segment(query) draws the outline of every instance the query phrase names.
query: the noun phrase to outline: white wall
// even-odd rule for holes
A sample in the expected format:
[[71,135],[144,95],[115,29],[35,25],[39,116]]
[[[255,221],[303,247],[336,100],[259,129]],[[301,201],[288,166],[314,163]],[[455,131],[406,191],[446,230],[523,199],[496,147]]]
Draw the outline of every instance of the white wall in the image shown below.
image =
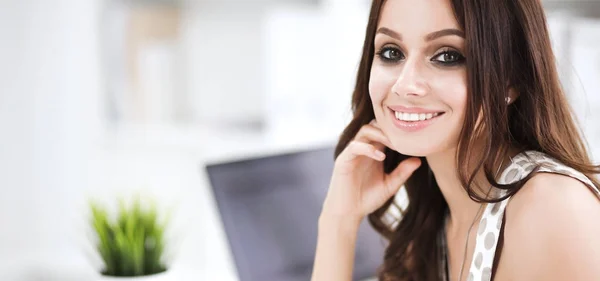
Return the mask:
[[575,71],[572,71],[570,78],[572,85],[570,95],[570,100],[575,110],[588,142],[592,154],[596,162],[600,162],[600,47],[600,20],[582,19],[575,19],[572,24],[572,34],[571,39],[572,45],[570,49],[570,60]]
[[218,1],[191,1],[184,12],[183,43],[185,55],[187,59],[186,66],[187,89],[193,111],[192,116],[195,122],[227,124],[232,123],[238,123],[242,124],[259,121],[263,118],[264,109],[263,102],[265,85],[264,62],[265,55],[263,51],[262,17],[265,4],[246,1],[222,3]]
[[[600,114],[600,85],[598,77],[600,77],[600,49],[596,46],[600,45],[600,20],[576,16],[578,15],[572,11],[558,10],[553,13],[549,13],[549,22],[552,39],[553,47],[558,57],[557,64],[562,84],[580,126],[588,143],[590,152],[595,162],[600,161]],[[600,1],[597,7],[600,11]]]
[[364,9],[360,4],[348,1],[332,1],[317,7],[300,7],[296,6],[276,7],[268,10],[264,20],[266,64],[266,113],[267,133],[269,137],[284,142],[304,141],[306,137],[323,136],[335,140],[343,128],[351,119],[350,103],[364,39],[365,23],[368,16],[368,9]]
[[[11,43],[6,43],[6,39],[0,45],[0,62],[0,83],[2,89],[0,93],[0,127],[2,131],[0,139],[0,208],[0,224],[3,228],[0,232],[0,260],[4,262],[8,260],[8,255],[13,253],[15,248],[25,247],[23,240],[18,239],[12,234],[15,229],[26,229],[29,221],[35,219],[37,210],[23,207],[29,199],[28,194],[33,193],[31,187],[34,181],[33,173],[34,157],[33,153],[34,141],[34,109],[31,102],[34,96],[31,89],[33,85],[26,83],[26,68],[22,66],[32,62],[25,59],[23,49],[26,45],[26,38],[23,33],[26,29],[25,22],[25,3],[19,2],[3,3],[0,9],[0,36],[4,38],[12,38]],[[30,227],[23,238],[34,238],[35,230]],[[24,104],[31,104],[25,108]]]
[[2,46],[0,71],[2,82],[0,109],[2,137],[0,164],[0,255],[0,274],[7,273],[4,269],[23,262],[41,260],[56,261],[57,254],[64,258],[78,256],[77,248],[72,245],[75,229],[72,219],[77,216],[76,205],[86,187],[86,161],[91,140],[100,134],[99,103],[98,96],[100,84],[97,68],[97,43],[96,38],[97,2],[72,0],[44,1],[4,1],[0,4],[2,33]]

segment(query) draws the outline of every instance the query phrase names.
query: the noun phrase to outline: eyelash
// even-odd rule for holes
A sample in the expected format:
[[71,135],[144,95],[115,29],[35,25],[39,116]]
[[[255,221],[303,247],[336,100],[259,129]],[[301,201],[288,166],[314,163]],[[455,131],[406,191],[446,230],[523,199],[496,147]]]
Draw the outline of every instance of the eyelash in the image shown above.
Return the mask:
[[[432,61],[437,64],[442,65],[440,66],[450,67],[458,65],[463,64],[465,60],[465,57],[457,51],[447,48],[433,56]],[[388,46],[385,46],[379,50],[375,55],[385,63],[391,64],[395,63],[400,60],[404,59],[404,55],[401,50],[397,48]],[[445,62],[437,60],[434,60],[434,58],[437,58],[443,55],[449,55],[457,57],[455,60],[449,62]],[[389,51],[395,51],[400,53],[401,59],[393,59],[387,58],[384,54]]]

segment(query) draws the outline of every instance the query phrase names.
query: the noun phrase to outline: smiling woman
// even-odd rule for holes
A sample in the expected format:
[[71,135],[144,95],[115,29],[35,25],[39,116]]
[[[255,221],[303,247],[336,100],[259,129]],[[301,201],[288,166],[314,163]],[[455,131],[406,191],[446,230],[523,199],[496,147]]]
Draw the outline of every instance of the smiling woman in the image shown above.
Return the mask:
[[[460,0],[374,0],[372,6],[352,100],[353,118],[341,135],[337,146],[335,167],[319,222],[319,235],[312,280],[351,280],[357,226],[366,215],[370,222],[389,242],[378,276],[380,280],[600,280],[600,241],[600,224],[595,223],[600,216],[599,167],[592,164],[559,82],[543,9],[539,0],[472,1]],[[393,197],[403,185],[410,201],[407,208],[397,207]],[[401,216],[391,223],[385,219],[391,215],[390,208],[399,208]]]

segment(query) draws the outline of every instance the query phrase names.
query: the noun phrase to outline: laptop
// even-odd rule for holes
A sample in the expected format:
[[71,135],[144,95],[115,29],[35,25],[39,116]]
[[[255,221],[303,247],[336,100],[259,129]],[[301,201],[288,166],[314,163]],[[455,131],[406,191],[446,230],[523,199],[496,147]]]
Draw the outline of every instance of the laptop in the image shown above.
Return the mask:
[[[235,264],[240,281],[307,281],[311,278],[317,239],[317,222],[327,191],[332,173],[334,161],[334,151],[332,146],[313,149],[206,165],[206,170]],[[385,241],[370,225],[366,219],[361,224],[357,239],[353,280],[373,280],[377,268],[382,264],[385,245]]]

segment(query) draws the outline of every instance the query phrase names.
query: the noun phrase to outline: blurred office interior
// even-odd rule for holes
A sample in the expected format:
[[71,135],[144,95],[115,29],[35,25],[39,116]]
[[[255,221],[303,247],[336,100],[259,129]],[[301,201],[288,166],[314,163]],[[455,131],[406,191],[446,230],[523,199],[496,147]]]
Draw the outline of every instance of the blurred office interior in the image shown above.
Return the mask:
[[[179,276],[173,280],[238,280],[232,255],[204,167],[208,164],[307,150],[333,145],[350,117],[349,103],[362,44],[370,0],[2,0],[0,8],[0,280],[92,280],[99,263],[88,238],[86,204],[90,197],[110,202],[115,198],[141,192],[157,198],[161,206],[175,206],[172,227],[174,249],[170,263]],[[586,136],[595,161],[600,161],[600,0],[544,1],[562,82]]]

